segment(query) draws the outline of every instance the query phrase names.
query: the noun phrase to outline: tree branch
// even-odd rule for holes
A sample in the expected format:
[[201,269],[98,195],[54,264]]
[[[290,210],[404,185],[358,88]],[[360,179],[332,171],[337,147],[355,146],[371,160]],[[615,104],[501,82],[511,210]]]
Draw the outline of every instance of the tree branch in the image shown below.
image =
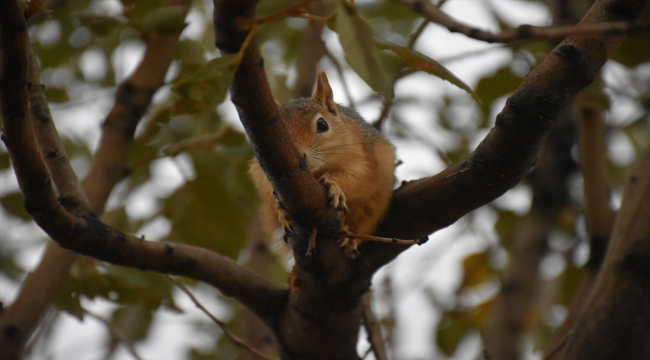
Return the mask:
[[[602,66],[625,38],[620,35],[584,35],[571,35],[557,46],[547,58],[528,74],[519,88],[509,98],[504,109],[497,117],[495,126],[472,154],[465,160],[452,166],[432,177],[404,183],[394,193],[390,208],[375,233],[379,236],[405,238],[417,238],[450,225],[469,212],[495,199],[519,182],[535,162],[541,143],[564,109],[577,93],[592,81]],[[601,0],[596,2],[581,21],[579,25],[613,21],[632,21],[638,18],[646,8],[648,1],[642,0],[623,2],[616,0]],[[363,243],[360,250],[372,268],[378,268],[392,259],[408,247]]]
[[539,40],[546,39],[561,40],[570,35],[590,34],[595,35],[603,34],[608,35],[627,35],[650,32],[650,21],[612,21],[594,24],[580,24],[580,26],[555,26],[543,27],[528,25],[521,25],[514,29],[497,33],[482,30],[462,23],[454,19],[428,1],[422,0],[398,0],[431,21],[440,24],[451,32],[461,33],[470,38],[490,43],[512,43],[524,40]]
[[640,155],[632,171],[629,182],[626,186],[607,255],[590,297],[568,340],[554,359],[647,359],[650,355],[649,339],[650,329],[650,309],[647,305],[650,301],[650,289],[647,285],[650,278],[650,241],[650,183],[650,147],[647,147]]

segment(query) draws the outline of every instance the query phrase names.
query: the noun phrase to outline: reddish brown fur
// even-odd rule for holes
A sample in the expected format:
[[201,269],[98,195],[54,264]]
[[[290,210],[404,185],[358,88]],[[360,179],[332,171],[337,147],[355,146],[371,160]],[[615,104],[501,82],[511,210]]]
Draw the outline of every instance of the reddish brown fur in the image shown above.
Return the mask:
[[[304,154],[315,178],[319,179],[327,173],[329,182],[336,184],[345,197],[348,213],[344,222],[350,232],[370,235],[387,209],[392,192],[395,164],[395,149],[380,133],[367,123],[354,110],[334,104],[332,91],[325,74],[320,71],[316,90],[311,98],[294,99],[280,105],[280,114],[282,121],[286,121],[289,133],[300,152]],[[271,234],[279,225],[272,185],[267,179],[258,162],[254,160],[250,167],[251,176],[264,202],[263,209],[266,231]],[[325,119],[330,127],[329,131],[317,133],[315,124],[319,118]]]

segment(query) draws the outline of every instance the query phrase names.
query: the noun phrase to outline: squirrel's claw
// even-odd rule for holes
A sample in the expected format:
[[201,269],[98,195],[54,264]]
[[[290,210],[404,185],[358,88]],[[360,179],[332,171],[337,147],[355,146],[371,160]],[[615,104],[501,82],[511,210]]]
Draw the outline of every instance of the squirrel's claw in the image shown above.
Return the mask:
[[281,225],[285,232],[285,234],[283,238],[285,242],[288,242],[288,237],[290,237],[293,232],[295,228],[294,224],[295,224],[293,217],[289,211],[285,207],[276,196],[276,205],[275,209],[276,209],[278,215],[278,219]]
[[319,180],[322,185],[326,188],[328,196],[328,200],[331,207],[336,210],[342,212],[344,216],[347,215],[348,209],[346,203],[346,199],[345,195],[341,190],[337,183],[329,181],[329,173],[324,173]]
[[356,259],[360,256],[360,252],[357,248],[358,244],[357,240],[348,238],[343,238],[338,241],[339,246],[345,248],[345,254],[348,258],[352,259]]

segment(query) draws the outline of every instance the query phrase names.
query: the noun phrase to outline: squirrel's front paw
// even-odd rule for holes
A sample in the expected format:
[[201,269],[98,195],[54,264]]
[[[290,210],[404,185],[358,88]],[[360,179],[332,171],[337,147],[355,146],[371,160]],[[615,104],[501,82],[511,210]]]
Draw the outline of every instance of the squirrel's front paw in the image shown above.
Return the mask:
[[358,247],[358,243],[356,239],[344,238],[342,238],[342,239],[338,241],[339,246],[344,247],[345,249],[345,254],[348,258],[353,259],[355,259],[360,256],[360,251],[356,248]]
[[326,188],[328,196],[328,200],[331,207],[336,210],[343,212],[344,215],[347,215],[348,209],[346,203],[346,199],[345,195],[341,190],[339,186],[335,182],[329,181],[329,173],[324,173],[319,180],[322,185]]

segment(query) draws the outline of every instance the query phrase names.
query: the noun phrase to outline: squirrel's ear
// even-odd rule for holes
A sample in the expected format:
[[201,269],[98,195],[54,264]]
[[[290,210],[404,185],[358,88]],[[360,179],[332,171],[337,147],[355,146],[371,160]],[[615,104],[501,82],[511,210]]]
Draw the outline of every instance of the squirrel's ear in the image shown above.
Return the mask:
[[326,107],[329,112],[338,116],[338,108],[333,98],[333,93],[329,83],[326,74],[322,71],[318,71],[317,82],[315,90],[312,96],[313,99],[319,102]]

